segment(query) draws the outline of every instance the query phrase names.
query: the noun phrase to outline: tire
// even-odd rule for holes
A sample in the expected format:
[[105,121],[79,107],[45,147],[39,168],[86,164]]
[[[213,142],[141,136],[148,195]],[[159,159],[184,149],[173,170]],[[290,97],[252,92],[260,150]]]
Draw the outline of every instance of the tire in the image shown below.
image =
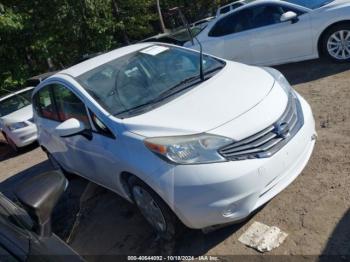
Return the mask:
[[11,138],[9,138],[4,132],[3,135],[5,138],[7,142],[11,148],[15,153],[18,153],[19,149],[15,143],[16,142],[13,142]]
[[[176,234],[178,234],[184,227],[177,217],[173,212],[167,205],[152,189],[139,179],[133,176],[129,178],[128,182],[132,199],[145,219],[152,227],[161,239],[169,241],[175,238]],[[151,200],[151,204],[152,208],[143,204],[146,203],[139,200],[141,194],[147,203],[147,200]],[[159,214],[155,212],[150,211],[151,209],[158,210]],[[153,216],[148,213],[153,213]],[[159,225],[163,223],[163,225]]]
[[346,62],[350,62],[350,24],[345,24],[339,25],[333,27],[325,33],[322,39],[322,52],[325,57],[333,61],[342,63]]

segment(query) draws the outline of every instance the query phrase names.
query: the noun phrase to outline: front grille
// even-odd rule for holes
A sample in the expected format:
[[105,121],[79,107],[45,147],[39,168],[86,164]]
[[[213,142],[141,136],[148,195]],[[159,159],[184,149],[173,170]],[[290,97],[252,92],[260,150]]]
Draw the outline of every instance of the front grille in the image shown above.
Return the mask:
[[301,106],[299,101],[295,94],[291,93],[288,100],[287,108],[279,120],[274,124],[254,135],[240,141],[235,142],[219,150],[219,153],[228,160],[232,161],[271,157],[276,153],[294,137],[304,124],[304,120]]

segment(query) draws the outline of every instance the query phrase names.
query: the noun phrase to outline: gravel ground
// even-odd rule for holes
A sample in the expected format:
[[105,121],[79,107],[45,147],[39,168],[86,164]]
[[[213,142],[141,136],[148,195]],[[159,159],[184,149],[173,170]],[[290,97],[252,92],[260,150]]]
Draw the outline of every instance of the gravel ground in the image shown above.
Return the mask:
[[[285,74],[297,91],[301,93],[313,107],[319,138],[313,156],[307,167],[295,182],[270,202],[252,218],[244,224],[230,226],[205,235],[198,231],[187,231],[173,243],[159,243],[155,239],[151,229],[133,206],[114,194],[96,186],[89,189],[90,198],[85,196],[84,201],[79,201],[79,197],[88,183],[76,177],[71,183],[70,188],[55,214],[54,225],[58,234],[69,241],[70,245],[91,261],[102,260],[101,255],[112,254],[135,255],[221,255],[260,255],[257,252],[240,244],[237,238],[255,221],[276,226],[289,234],[287,240],[278,248],[272,251],[270,255],[297,255],[314,259],[320,255],[337,255],[350,256],[350,102],[350,64],[330,64],[316,60],[277,67]],[[49,168],[45,154],[35,145],[24,150],[17,156],[9,153],[7,145],[0,142],[0,183],[0,190],[5,191],[10,195],[13,187],[20,180]],[[73,232],[66,229],[72,227],[75,215],[80,207],[82,214]],[[69,226],[64,221],[70,221]]]

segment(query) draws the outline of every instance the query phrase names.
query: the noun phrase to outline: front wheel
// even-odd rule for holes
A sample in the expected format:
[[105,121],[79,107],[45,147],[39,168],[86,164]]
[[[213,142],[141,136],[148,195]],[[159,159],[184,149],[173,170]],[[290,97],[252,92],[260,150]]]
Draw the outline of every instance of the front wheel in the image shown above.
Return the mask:
[[141,213],[147,221],[153,228],[156,232],[160,238],[167,240],[171,240],[175,237],[175,233],[182,227],[176,216],[159,196],[148,186],[140,180],[135,177],[131,177],[128,181],[133,200],[137,206]]
[[334,61],[339,62],[350,62],[350,25],[340,25],[334,27],[326,33],[323,39],[323,52],[326,56]]

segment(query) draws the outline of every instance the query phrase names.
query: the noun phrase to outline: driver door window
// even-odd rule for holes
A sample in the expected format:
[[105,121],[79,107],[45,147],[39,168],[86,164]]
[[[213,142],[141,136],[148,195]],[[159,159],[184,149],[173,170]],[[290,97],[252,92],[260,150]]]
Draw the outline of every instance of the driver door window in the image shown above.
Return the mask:
[[54,102],[51,93],[51,86],[47,86],[39,91],[35,96],[34,101],[34,108],[40,117],[51,120],[58,121],[59,121]]
[[281,16],[285,13],[289,11],[295,12],[298,16],[303,14],[304,12],[301,11],[294,8],[291,8],[283,5],[273,4],[267,4],[263,5],[262,5],[252,8],[251,7],[250,13],[251,12],[250,16],[251,22],[251,28],[249,29],[254,29],[272,25],[282,23],[281,20]]
[[[299,11],[281,4],[262,4],[254,8],[251,8],[252,13],[251,18],[254,37],[251,41],[251,49],[252,63],[256,65],[270,65],[289,62],[297,58],[312,54],[312,42],[310,38],[310,23],[309,16],[302,15],[303,11]],[[289,21],[281,22],[281,16],[288,11],[292,11],[299,15],[298,20],[294,22]]]
[[251,10],[243,10],[239,12],[229,15],[218,21],[209,34],[209,36],[214,37],[221,37],[232,34],[241,32],[247,30],[251,29],[251,22],[249,17],[250,11]]
[[57,108],[59,118],[61,122],[63,122],[69,119],[74,118],[84,123],[86,127],[90,127],[89,119],[85,105],[75,94],[65,87],[61,85],[53,85],[53,91]]
[[220,20],[214,27],[208,36],[218,37],[241,32],[266,26],[275,24],[280,23],[280,19],[284,11],[282,7],[277,5],[260,5],[252,8],[248,8],[228,16]]
[[251,17],[252,29],[258,28],[275,24],[281,23],[280,19],[284,11],[282,7],[277,5],[262,5],[251,9]]

